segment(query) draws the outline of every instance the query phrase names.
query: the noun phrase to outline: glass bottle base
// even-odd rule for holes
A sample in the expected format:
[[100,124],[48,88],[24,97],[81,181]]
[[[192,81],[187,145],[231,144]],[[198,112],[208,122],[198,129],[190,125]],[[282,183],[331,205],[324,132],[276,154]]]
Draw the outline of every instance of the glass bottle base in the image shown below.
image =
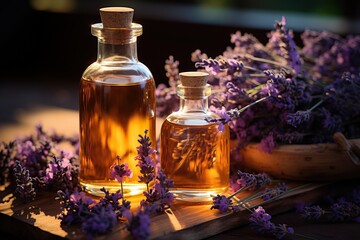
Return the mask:
[[225,188],[219,188],[213,189],[215,188],[209,189],[200,190],[182,189],[171,189],[173,190],[169,191],[173,193],[175,198],[180,201],[193,202],[211,202],[213,197],[217,195],[218,194],[222,194],[226,192],[228,188],[223,187]]
[[[111,193],[113,193],[119,190],[121,190],[120,183],[116,182],[112,183],[113,182],[103,181],[94,181],[88,182],[90,181],[84,181],[80,180],[80,184],[84,187],[86,192],[90,194],[95,196],[102,197],[104,196],[104,191],[103,193],[100,189],[104,188]],[[123,183],[123,189],[125,197],[139,195],[146,191],[146,186],[145,184],[127,183]]]

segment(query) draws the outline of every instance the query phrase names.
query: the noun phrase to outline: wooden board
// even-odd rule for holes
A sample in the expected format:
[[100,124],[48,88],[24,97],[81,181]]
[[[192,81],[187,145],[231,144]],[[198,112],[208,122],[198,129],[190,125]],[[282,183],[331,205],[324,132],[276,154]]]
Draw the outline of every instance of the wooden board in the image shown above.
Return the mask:
[[[55,239],[67,238],[70,239],[80,239],[85,237],[81,234],[80,226],[62,226],[58,217],[60,213],[60,207],[59,202],[55,200],[56,194],[49,192],[44,193],[40,196],[32,203],[24,204],[20,202],[13,196],[11,187],[2,186],[0,193],[0,231],[15,236],[25,238],[34,237],[38,238]],[[150,239],[203,239],[217,234],[230,229],[248,224],[249,211],[244,210],[239,213],[232,213],[222,214],[216,210],[210,210],[210,203],[206,204],[192,204],[176,201],[171,208],[171,213],[160,214],[152,217],[151,222],[151,234]],[[319,198],[326,188],[326,184],[308,184],[290,183],[292,190],[285,195],[271,203],[263,205],[269,213],[276,214],[281,213],[293,208],[295,203],[300,198],[304,201],[312,201]],[[119,223],[113,230],[104,236],[104,235],[99,238],[114,239],[132,239],[129,233],[125,228],[124,223]],[[139,198],[130,198],[132,205],[132,209],[136,209]],[[240,200],[252,193],[247,192],[237,195]],[[252,205],[261,203],[258,201],[252,203]]]
[[[57,217],[60,213],[60,205],[55,199],[57,193],[44,193],[31,203],[23,204],[14,198],[13,194],[13,189],[7,186],[0,186],[0,230],[1,234],[7,234],[10,236],[14,236],[18,239],[79,239],[83,238],[80,227],[78,226],[71,227],[61,226],[60,221]],[[210,210],[210,204],[194,205],[181,202],[175,202],[171,208],[172,214],[163,214],[152,217],[151,224],[151,234],[150,239],[203,239],[236,227],[243,226],[248,223],[249,212],[245,211],[235,214],[222,214],[215,210]],[[19,113],[18,124],[0,126],[0,132],[1,140],[7,141],[13,139],[17,136],[22,136],[33,133],[35,124],[40,120],[46,130],[53,129],[67,135],[71,135],[77,131],[78,127],[78,112],[70,110],[53,108],[41,108],[28,112]],[[267,211],[273,214],[283,213],[294,207],[294,203],[300,199],[304,201],[312,201],[317,199],[323,194],[327,187],[321,184],[290,183],[293,188],[303,186],[294,191],[290,192],[272,203],[265,205]],[[99,239],[131,239],[129,232],[125,230],[125,225],[119,222],[118,226],[105,236],[100,236]],[[139,202],[139,198],[129,199],[132,203],[132,209],[136,209],[136,202]],[[244,193],[237,197],[240,199],[249,195],[251,193]],[[157,121],[159,131],[161,122]]]

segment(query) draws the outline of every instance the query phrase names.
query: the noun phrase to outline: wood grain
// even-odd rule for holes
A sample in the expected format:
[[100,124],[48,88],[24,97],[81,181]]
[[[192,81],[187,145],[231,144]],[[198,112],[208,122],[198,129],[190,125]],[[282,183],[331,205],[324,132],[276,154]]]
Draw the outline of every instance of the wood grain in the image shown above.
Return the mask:
[[[311,144],[303,145],[299,144],[287,145],[282,145],[274,149],[271,155],[260,150],[259,149],[257,144],[250,144],[241,150],[242,158],[243,159],[242,164],[248,168],[252,169],[259,172],[266,172],[273,176],[278,178],[302,181],[329,181],[360,178],[360,166],[354,164],[351,159],[348,159],[347,152],[343,151],[336,143],[330,144]],[[351,143],[360,146],[360,139],[355,139],[348,141]]]

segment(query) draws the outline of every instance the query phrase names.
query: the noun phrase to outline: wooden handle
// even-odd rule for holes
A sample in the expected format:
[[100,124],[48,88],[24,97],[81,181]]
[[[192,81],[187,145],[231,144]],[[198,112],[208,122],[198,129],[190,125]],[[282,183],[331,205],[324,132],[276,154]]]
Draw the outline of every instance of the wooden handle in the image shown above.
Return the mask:
[[335,132],[333,136],[334,141],[337,143],[341,150],[345,152],[349,159],[356,165],[360,165],[360,146],[354,143],[351,143],[342,133],[338,132]]

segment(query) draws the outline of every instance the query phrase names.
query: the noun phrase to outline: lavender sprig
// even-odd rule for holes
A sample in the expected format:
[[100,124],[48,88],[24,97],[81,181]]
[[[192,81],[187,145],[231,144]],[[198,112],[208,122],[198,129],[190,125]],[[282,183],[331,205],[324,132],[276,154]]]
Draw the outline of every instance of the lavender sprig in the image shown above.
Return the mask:
[[179,70],[178,65],[179,67],[179,61],[174,60],[174,56],[170,56],[165,62],[166,75],[169,79],[168,83],[169,85],[168,89],[165,84],[159,84],[155,92],[157,100],[156,105],[157,116],[164,117],[170,114],[173,110],[178,108],[179,104],[179,99],[176,93],[176,86],[179,82],[179,75],[178,77]]
[[82,223],[82,229],[88,239],[92,239],[93,237],[97,235],[106,233],[111,231],[113,227],[115,227],[117,223],[117,218],[116,214],[113,210],[113,209],[110,205],[102,206],[96,205],[91,209],[91,213]]
[[149,192],[149,183],[154,180],[155,174],[155,163],[152,159],[151,155],[156,153],[156,152],[151,146],[151,142],[149,137],[147,136],[148,130],[144,130],[144,136],[140,135],[139,134],[139,138],[138,142],[141,144],[137,148],[138,155],[134,158],[139,161],[138,162],[137,166],[141,167],[140,168],[141,176],[137,176],[139,177],[139,182],[141,182],[145,183],[147,188],[147,192]]
[[68,189],[68,190],[72,190],[78,187],[77,172],[76,170],[73,170],[72,161],[74,161],[71,155],[61,152],[60,157],[53,156],[53,159],[49,161],[48,166],[45,171],[44,180],[48,187],[48,189],[55,189],[64,191]]
[[274,237],[277,239],[282,239],[288,234],[294,234],[294,229],[284,224],[275,225],[271,220],[271,215],[270,215],[264,211],[266,210],[262,207],[260,206],[253,210],[253,211],[249,218],[250,224],[250,226],[258,232],[261,233],[269,235]]
[[169,190],[172,186],[173,188],[174,182],[170,179],[168,179],[161,169],[157,169],[157,175],[155,180],[154,187],[148,192],[144,192],[144,197],[145,195],[146,199],[141,201],[141,206],[142,206],[149,212],[151,213],[158,212],[156,213],[163,212],[168,208],[170,208],[170,206],[174,200],[174,195]]
[[[268,34],[269,41],[265,46],[250,34],[237,32],[231,35],[230,46],[219,56],[214,59],[210,58],[198,49],[192,55],[192,61],[196,61],[195,66],[210,73],[209,82],[212,86],[213,90],[210,100],[213,111],[219,115],[219,120],[207,119],[211,122],[219,122],[220,130],[227,122],[237,140],[239,149],[251,142],[261,142],[261,149],[269,153],[278,143],[291,144],[300,143],[304,144],[332,142],[332,137],[335,132],[340,131],[348,138],[358,138],[360,134],[359,122],[360,116],[359,100],[360,90],[360,66],[358,62],[360,55],[360,36],[349,36],[343,37],[329,32],[314,32],[307,29],[301,36],[304,47],[300,48],[295,45],[294,34],[288,29],[286,21],[284,17],[280,21],[276,21],[275,30]],[[243,109],[247,105],[268,96],[267,101],[254,105],[250,108]],[[164,96],[157,95],[157,101],[165,103]],[[322,101],[321,107],[312,108]],[[161,92],[166,92],[168,88],[162,88]],[[243,108],[241,115],[236,111]]]
[[15,143],[14,141],[8,143],[2,142],[0,142],[0,185],[2,185],[6,182],[9,175],[9,171],[10,159],[14,149]]
[[[131,178],[133,173],[132,172],[129,168],[127,163],[125,163],[120,165],[114,164],[110,167],[110,177],[117,180],[121,185],[121,194],[124,195],[123,186],[123,181],[126,177]],[[116,158],[118,162],[119,163],[121,159],[118,155],[117,158]]]
[[26,168],[21,165],[20,161],[16,161],[13,169],[15,178],[16,180],[16,185],[15,194],[19,196],[21,200],[25,203],[29,202],[34,200],[36,196],[36,191],[34,187],[33,186],[32,179],[30,176],[29,172]]
[[[84,192],[78,192],[76,189],[72,194],[68,191],[58,191],[58,194],[61,201],[61,207],[63,211],[59,218],[60,218],[62,223],[68,225],[81,224],[82,230],[88,238],[111,231],[113,227],[115,227],[118,219],[124,216],[128,212],[130,211],[130,202],[123,199],[121,194],[118,192],[111,194],[104,188],[100,189],[105,193],[105,197],[101,198],[98,203],[89,197],[86,196]],[[122,200],[122,204],[118,203],[121,198]]]
[[[128,201],[124,199],[123,195],[121,194],[119,190],[117,192],[113,193],[110,194],[109,191],[104,188],[99,189],[103,192],[104,192],[105,196],[100,199],[99,204],[99,205],[104,206],[110,205],[115,213],[116,213],[117,218],[123,217],[124,212],[130,210],[131,206],[131,202]],[[120,201],[121,199],[121,203],[120,205]]]
[[238,191],[243,191],[248,189],[251,190],[257,190],[265,186],[271,182],[271,180],[270,176],[265,173],[252,174],[238,170],[235,176],[234,182],[237,183],[232,185],[233,189],[235,193],[231,195],[234,195],[240,192]]
[[323,100],[321,100],[318,102],[313,106],[309,109],[304,111],[300,111],[300,110],[295,113],[289,113],[288,116],[287,123],[295,127],[297,127],[301,125],[302,123],[307,122],[310,120],[311,115],[311,111],[312,111],[319,106],[325,101]]
[[63,224],[70,225],[80,223],[82,222],[91,215],[91,208],[96,202],[90,198],[86,196],[84,192],[78,192],[76,189],[74,192],[64,191],[58,190],[58,194],[60,201],[62,213],[59,218]]
[[318,205],[299,203],[297,207],[297,210],[303,218],[310,220],[316,220],[323,219],[334,222],[354,221],[359,222],[360,214],[360,203],[359,199],[360,193],[359,187],[353,189],[352,194],[350,197],[343,196],[337,199],[331,199],[329,206],[322,207]]
[[237,72],[241,72],[242,70],[245,66],[242,62],[235,59],[203,59],[200,61],[195,63],[195,67],[198,68],[204,68],[209,72],[210,72],[214,75],[218,73],[223,71],[227,71],[228,74],[232,75],[236,73]]
[[127,225],[126,223],[127,228],[137,240],[147,240],[151,233],[150,224],[151,221],[149,213],[145,209],[139,208],[138,212],[135,214],[133,214],[129,211],[128,211],[124,213],[126,217],[128,220]]
[[[136,166],[139,166],[141,170],[139,171],[144,175],[139,176],[140,182],[146,183],[147,191],[143,193],[146,199],[141,201],[141,205],[146,211],[150,213],[159,212],[163,212],[167,208],[169,208],[174,199],[174,195],[169,190],[174,184],[172,180],[167,178],[165,174],[162,170],[159,165],[157,165],[150,155],[157,153],[151,146],[150,138],[147,135],[148,130],[145,130],[144,135],[145,136],[139,135],[139,140],[140,146],[137,147],[138,155],[135,159],[139,160],[139,164]],[[149,184],[153,181],[153,188],[149,189]]]
[[213,197],[212,199],[213,203],[210,209],[217,209],[222,213],[230,212],[232,211],[236,212],[240,211],[240,209],[238,205],[234,205],[232,199],[223,195],[219,195],[218,193],[218,195]]
[[302,206],[298,208],[298,212],[300,212],[301,216],[306,219],[311,220],[317,220],[321,218],[326,212],[326,211],[322,209],[319,205],[311,205],[307,206]]
[[239,109],[235,108],[228,111],[225,111],[225,109],[223,106],[221,110],[219,110],[215,108],[211,108],[213,112],[215,112],[218,116],[219,114],[219,118],[206,118],[205,120],[210,123],[218,123],[219,125],[219,130],[222,131],[223,131],[224,127],[224,125],[235,119],[239,117],[241,113],[245,111],[247,109],[259,103],[264,101],[270,97],[269,96],[256,100],[256,101],[245,106]]

